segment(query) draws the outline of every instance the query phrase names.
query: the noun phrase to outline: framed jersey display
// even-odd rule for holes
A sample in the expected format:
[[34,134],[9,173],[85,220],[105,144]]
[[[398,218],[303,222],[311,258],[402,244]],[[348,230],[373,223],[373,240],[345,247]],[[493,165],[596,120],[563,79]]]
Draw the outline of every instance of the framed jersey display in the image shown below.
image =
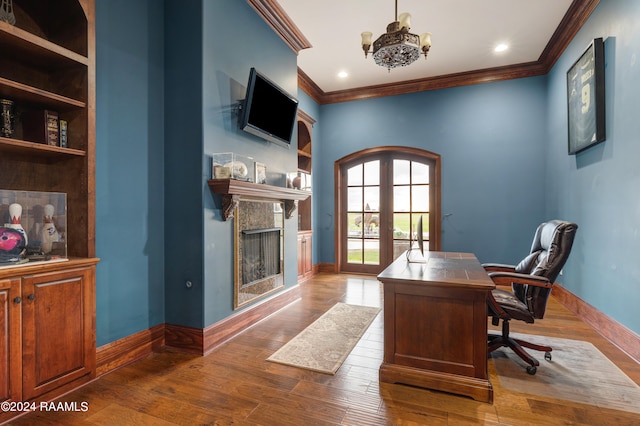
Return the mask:
[[604,43],[602,38],[596,38],[567,72],[568,120],[568,154],[576,154],[596,144],[605,140],[605,91],[604,68]]

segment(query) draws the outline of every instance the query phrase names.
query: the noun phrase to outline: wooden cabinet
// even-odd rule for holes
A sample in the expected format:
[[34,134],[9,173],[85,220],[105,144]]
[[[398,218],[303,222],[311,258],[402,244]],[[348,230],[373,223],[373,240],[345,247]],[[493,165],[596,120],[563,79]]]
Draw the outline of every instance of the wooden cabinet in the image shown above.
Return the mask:
[[298,233],[298,280],[308,279],[313,274],[312,261],[312,234],[310,231],[306,232],[302,231]]
[[[50,264],[0,270],[0,307],[2,311],[0,325],[0,401],[27,401],[44,395],[45,399],[57,395],[95,378],[95,265],[98,259],[80,259]],[[22,275],[7,277],[11,272],[16,273],[19,268]],[[0,421],[7,419],[0,412]]]
[[[95,374],[95,264],[95,254],[95,0],[12,0],[12,23],[0,21],[0,97],[12,120],[0,133],[0,190],[56,192],[67,194],[67,227],[65,231],[69,260],[35,263],[0,268],[0,401],[24,401],[34,398],[53,398],[91,379]],[[51,145],[32,136],[42,127],[27,120],[28,115],[46,111],[57,113],[58,120],[66,123],[66,144],[55,138]],[[0,422],[6,420],[11,413],[0,413]]]
[[[22,392],[21,385],[21,341],[20,300],[20,279],[15,279],[0,279],[0,401],[21,401],[21,396]],[[9,417],[0,411],[0,423]]]
[[72,269],[26,276],[22,278],[22,311],[23,331],[22,335],[23,373],[23,399],[27,400],[61,386],[84,376],[93,377],[95,370],[95,340],[94,336],[95,322],[95,291],[94,280],[95,268],[86,268]]

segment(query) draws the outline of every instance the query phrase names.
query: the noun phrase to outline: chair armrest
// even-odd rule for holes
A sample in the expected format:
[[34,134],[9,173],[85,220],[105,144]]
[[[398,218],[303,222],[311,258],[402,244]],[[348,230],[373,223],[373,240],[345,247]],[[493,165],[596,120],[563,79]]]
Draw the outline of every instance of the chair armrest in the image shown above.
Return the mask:
[[534,275],[516,273],[506,272],[490,272],[488,275],[496,285],[510,285],[514,283],[532,285],[545,288],[552,288],[552,285],[547,278]]
[[486,272],[515,272],[515,266],[513,265],[494,263],[484,263],[482,265]]

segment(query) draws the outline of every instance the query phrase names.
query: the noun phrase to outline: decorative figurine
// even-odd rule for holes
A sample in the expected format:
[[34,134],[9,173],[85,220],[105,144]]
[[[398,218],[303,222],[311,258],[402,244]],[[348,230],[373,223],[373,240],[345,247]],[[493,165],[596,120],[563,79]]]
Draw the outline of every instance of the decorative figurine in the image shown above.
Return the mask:
[[54,206],[50,204],[44,205],[44,222],[42,236],[42,251],[46,254],[51,253],[53,242],[60,242],[60,236],[57,230],[53,221],[54,210]]
[[20,204],[16,203],[12,203],[9,207],[10,220],[10,224],[5,224],[5,227],[17,230],[19,232],[23,235],[25,242],[25,247],[28,243],[27,236],[25,231],[21,224],[22,208]]

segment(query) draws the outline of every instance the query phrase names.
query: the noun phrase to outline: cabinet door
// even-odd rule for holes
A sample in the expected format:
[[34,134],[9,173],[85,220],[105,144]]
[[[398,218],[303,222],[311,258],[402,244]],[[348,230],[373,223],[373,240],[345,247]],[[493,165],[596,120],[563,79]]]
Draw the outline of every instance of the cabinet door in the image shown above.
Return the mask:
[[304,272],[305,276],[311,275],[312,271],[312,236],[308,234],[305,238],[305,242],[304,247],[305,251],[304,256]]
[[[21,351],[20,306],[20,279],[5,279],[0,281],[0,402],[11,400],[17,401],[21,401],[21,378],[22,374]],[[0,411],[0,423],[4,419]]]
[[77,379],[95,376],[95,336],[93,332],[95,321],[95,268],[83,268],[23,277],[22,303],[23,323],[23,399],[29,399]]
[[304,275],[304,260],[305,252],[304,247],[305,239],[303,235],[298,235],[297,241],[298,249],[297,247],[298,257],[298,277],[299,279],[303,277]]

